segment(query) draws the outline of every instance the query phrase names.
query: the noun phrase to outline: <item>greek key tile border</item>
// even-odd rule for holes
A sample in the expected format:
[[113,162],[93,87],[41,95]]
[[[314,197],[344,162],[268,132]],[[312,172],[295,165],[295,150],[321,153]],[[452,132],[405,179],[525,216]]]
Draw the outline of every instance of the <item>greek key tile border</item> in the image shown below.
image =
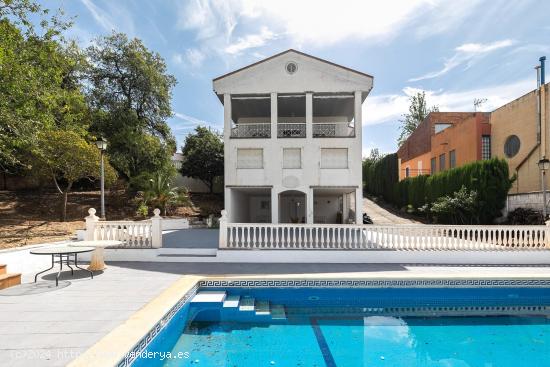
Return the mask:
[[164,328],[171,320],[175,315],[187,302],[190,299],[195,295],[200,285],[197,283],[172,307],[138,343],[127,353],[125,357],[116,364],[117,367],[129,367],[143,351],[145,351],[148,346],[152,341]]
[[413,279],[409,280],[203,280],[199,282],[199,287],[246,287],[250,288],[279,287],[320,287],[343,288],[391,288],[414,287],[550,287],[550,279],[443,279]]

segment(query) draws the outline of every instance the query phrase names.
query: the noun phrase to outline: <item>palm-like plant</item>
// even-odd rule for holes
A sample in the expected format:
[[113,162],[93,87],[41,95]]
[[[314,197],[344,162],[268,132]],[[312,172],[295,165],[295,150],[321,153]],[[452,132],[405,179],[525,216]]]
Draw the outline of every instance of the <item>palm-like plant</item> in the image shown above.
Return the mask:
[[184,188],[176,187],[171,186],[172,177],[169,174],[157,173],[154,177],[149,180],[149,184],[143,194],[144,202],[149,206],[161,209],[166,217],[168,211],[175,206],[187,203],[189,199],[187,192]]

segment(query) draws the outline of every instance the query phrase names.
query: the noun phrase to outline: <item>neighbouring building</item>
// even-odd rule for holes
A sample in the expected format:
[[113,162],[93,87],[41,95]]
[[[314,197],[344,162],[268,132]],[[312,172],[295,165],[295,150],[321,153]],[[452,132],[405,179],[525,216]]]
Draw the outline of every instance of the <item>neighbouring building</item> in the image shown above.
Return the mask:
[[362,206],[362,172],[361,168],[362,146],[362,104],[374,85],[372,76],[291,49],[214,79],[213,88],[224,108],[225,205],[229,222],[300,223],[353,223],[361,220]]
[[183,160],[183,154],[176,152],[172,157],[172,163],[178,172],[174,180],[174,185],[181,187],[185,187],[189,192],[194,193],[209,193],[209,187],[202,181],[198,179],[186,176],[183,176],[180,172]]
[[424,174],[432,174],[463,165],[467,163],[491,157],[491,126],[489,122],[490,113],[478,112],[432,112],[426,118],[403,144],[398,150],[399,166],[399,180],[409,177],[414,177]]
[[473,161],[494,157],[505,159],[508,163],[511,176],[515,175],[516,179],[509,193],[506,210],[510,211],[520,207],[527,207],[539,210],[543,209],[543,197],[542,193],[543,183],[548,188],[547,174],[542,174],[538,164],[540,160],[550,158],[550,101],[549,84],[545,84],[544,69],[544,58],[541,58],[539,87],[489,113],[457,112],[442,112],[432,113],[421,123],[417,129],[398,150],[400,178],[413,177],[422,174],[431,174],[461,165]]

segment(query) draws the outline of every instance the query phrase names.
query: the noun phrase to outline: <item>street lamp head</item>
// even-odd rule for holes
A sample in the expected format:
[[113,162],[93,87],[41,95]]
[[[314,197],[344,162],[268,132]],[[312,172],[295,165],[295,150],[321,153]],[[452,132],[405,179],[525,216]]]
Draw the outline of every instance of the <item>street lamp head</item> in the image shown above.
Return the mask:
[[550,160],[546,158],[542,158],[544,159],[539,160],[538,165],[540,170],[544,172],[545,171],[550,169]]
[[102,137],[95,142],[97,147],[100,151],[105,151],[107,148],[107,141]]

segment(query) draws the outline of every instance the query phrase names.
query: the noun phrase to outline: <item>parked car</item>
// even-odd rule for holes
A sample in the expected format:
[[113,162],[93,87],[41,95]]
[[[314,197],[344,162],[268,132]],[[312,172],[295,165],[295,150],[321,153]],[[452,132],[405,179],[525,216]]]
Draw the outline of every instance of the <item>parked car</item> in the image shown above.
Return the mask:
[[371,218],[369,217],[367,213],[363,213],[363,224],[373,224],[373,222]]

